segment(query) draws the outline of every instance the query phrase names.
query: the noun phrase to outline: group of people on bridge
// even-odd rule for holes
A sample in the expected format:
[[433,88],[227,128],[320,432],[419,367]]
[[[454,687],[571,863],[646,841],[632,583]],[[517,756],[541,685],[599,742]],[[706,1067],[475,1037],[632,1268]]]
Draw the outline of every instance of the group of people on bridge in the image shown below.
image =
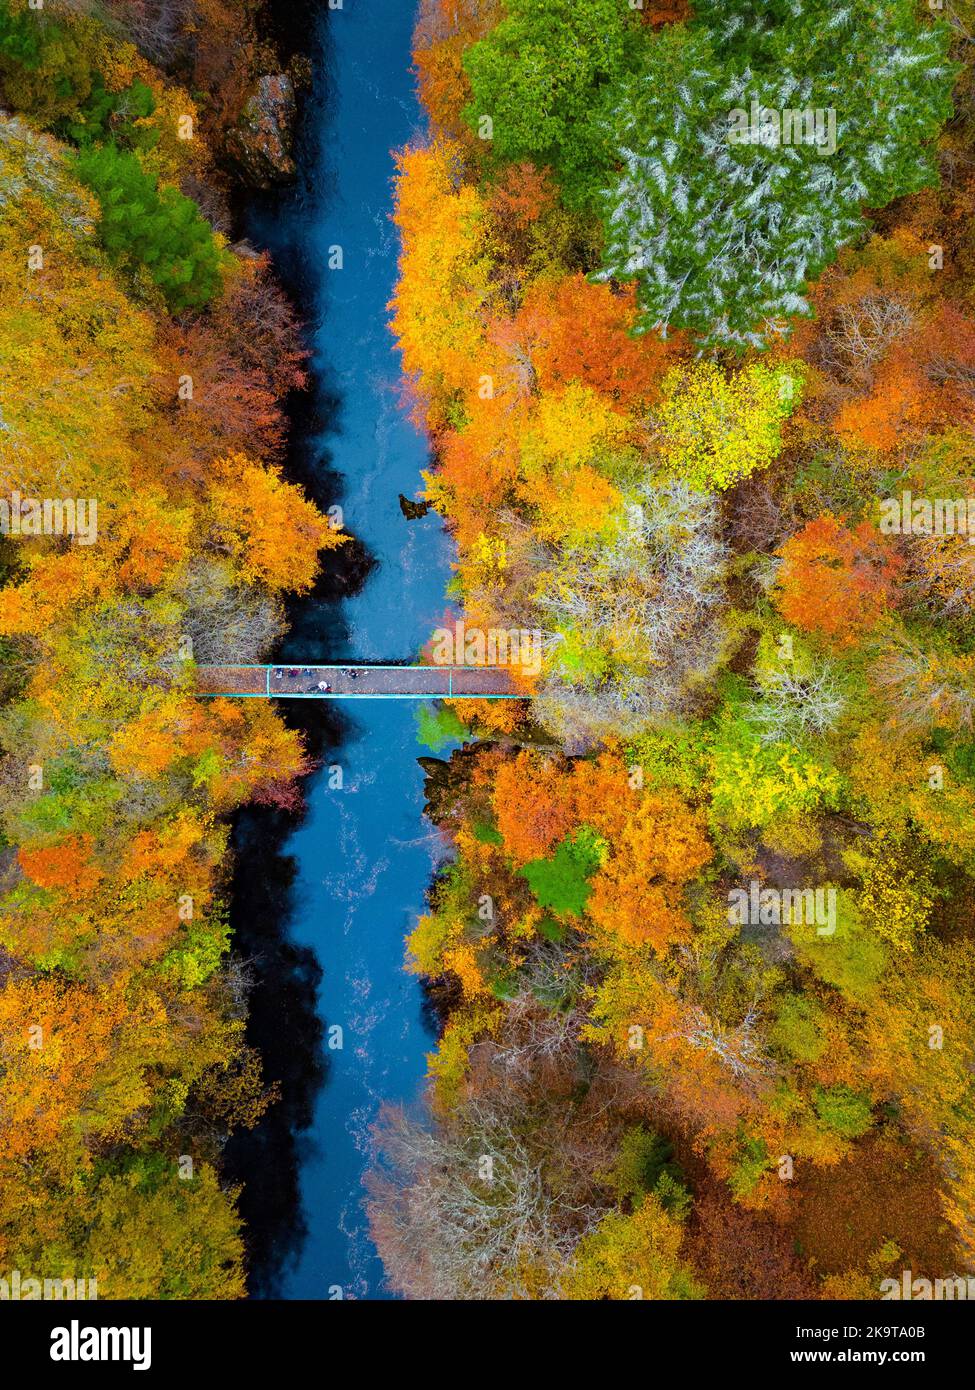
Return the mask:
[[[285,668],[281,667],[273,669],[272,678],[277,682],[283,681],[286,676],[292,680],[314,676],[311,668],[299,668],[295,667]],[[308,687],[305,693],[319,693],[326,694],[331,693],[332,688],[328,682],[322,679]],[[356,668],[348,668],[343,671],[343,675],[351,681],[355,681],[359,675]]]

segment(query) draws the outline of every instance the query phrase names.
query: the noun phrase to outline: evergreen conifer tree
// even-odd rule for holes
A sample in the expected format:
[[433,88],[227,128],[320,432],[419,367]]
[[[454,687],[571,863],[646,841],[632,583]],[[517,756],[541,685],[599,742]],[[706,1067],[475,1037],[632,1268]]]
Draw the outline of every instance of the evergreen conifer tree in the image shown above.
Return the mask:
[[786,330],[789,317],[809,313],[804,289],[863,228],[863,208],[876,208],[936,181],[932,141],[949,113],[953,68],[947,57],[948,33],[944,24],[917,20],[913,0],[848,0],[835,10],[804,0],[702,0],[692,25],[669,27],[649,38],[640,72],[625,81],[614,104],[614,138],[619,165],[603,197],[606,244],[603,278],[636,279],[644,329],[691,328],[705,344],[760,348]]

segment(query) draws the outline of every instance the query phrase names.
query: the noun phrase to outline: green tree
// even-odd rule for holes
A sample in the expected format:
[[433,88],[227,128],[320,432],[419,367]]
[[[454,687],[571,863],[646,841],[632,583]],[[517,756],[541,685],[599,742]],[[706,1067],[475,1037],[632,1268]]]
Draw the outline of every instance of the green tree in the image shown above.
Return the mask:
[[77,171],[81,181],[93,191],[101,206],[99,234],[112,260],[137,272],[144,269],[172,310],[201,308],[221,289],[226,256],[196,204],[173,187],[159,187],[156,180],[144,171],[136,155],[110,144],[85,148],[77,158]]
[[837,1085],[829,1088],[816,1087],[813,1098],[817,1113],[824,1125],[844,1137],[852,1139],[860,1136],[870,1129],[872,1122],[870,1098],[857,1094],[845,1085]]
[[436,754],[449,744],[461,741],[469,734],[468,726],[464,724],[453,708],[440,702],[420,705],[417,714],[417,739],[420,744]]
[[8,66],[17,65],[33,68],[40,66],[44,32],[41,18],[29,12],[13,14],[5,0],[0,0],[0,69],[6,70]]
[[[918,21],[913,0],[855,0],[828,11],[803,0],[757,6],[752,0],[698,6],[696,23],[666,28],[648,41],[645,64],[620,90],[613,103],[618,171],[602,199],[606,241],[603,278],[636,279],[644,329],[690,328],[707,344],[760,348],[787,329],[789,316],[809,314],[804,289],[863,228],[862,207],[877,207],[937,181],[930,142],[951,112],[952,65],[947,61],[948,31],[943,24]],[[784,121],[785,112],[804,113],[800,122]]]
[[773,1044],[795,1060],[808,1063],[817,1061],[822,1054],[826,1045],[818,1025],[821,1013],[814,1001],[800,994],[787,994],[781,1002],[770,1036]]
[[152,149],[160,140],[160,131],[156,127],[136,124],[141,120],[152,116],[156,110],[156,99],[151,89],[139,80],[133,82],[126,90],[119,92],[108,90],[100,77],[95,80],[90,96],[64,125],[64,135],[76,144],[103,143],[110,138],[117,144],[127,148]]
[[486,116],[491,120],[490,149],[498,160],[508,162],[529,159],[540,165],[552,165],[560,177],[567,202],[578,205],[588,202],[598,186],[610,155],[606,120],[623,74],[633,66],[643,35],[636,12],[623,0],[509,0],[506,17],[484,38],[465,52],[464,63],[474,96],[462,115],[476,132],[483,134],[481,123]]
[[47,126],[72,113],[91,94],[95,71],[99,27],[87,16],[75,16],[70,24],[59,23],[42,11],[24,9],[14,13],[6,0],[0,0],[0,79],[4,101],[19,111],[26,112],[38,125]]
[[787,928],[800,962],[812,969],[818,977],[836,989],[853,1004],[861,1007],[874,1000],[885,970],[887,955],[883,945],[865,925],[857,912],[852,893],[840,889],[837,895],[837,918],[835,934],[822,936],[816,924],[804,920],[790,922]]
[[551,858],[535,860],[525,866],[521,872],[527,880],[538,903],[562,916],[566,914],[579,915],[584,911],[590,890],[589,880],[604,859],[605,845],[591,829],[585,826],[560,842]]

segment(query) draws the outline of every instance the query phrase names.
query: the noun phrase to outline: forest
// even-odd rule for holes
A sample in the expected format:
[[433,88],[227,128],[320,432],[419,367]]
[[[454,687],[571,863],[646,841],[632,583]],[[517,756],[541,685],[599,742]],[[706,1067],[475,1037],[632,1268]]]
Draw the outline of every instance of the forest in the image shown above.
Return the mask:
[[[538,663],[511,670],[519,698],[447,700],[420,715],[425,757],[427,813],[448,853],[403,950],[439,1023],[422,1106],[387,1104],[376,1123],[367,1192],[369,1226],[392,1294],[410,1300],[875,1300],[908,1283],[975,1275],[975,307],[975,3],[853,0],[836,9],[795,0],[421,0],[412,56],[428,129],[397,152],[393,222],[400,274],[388,312],[412,415],[432,446],[416,500],[440,517],[457,549],[448,599],[472,633],[531,633]],[[253,970],[230,939],[231,817],[248,803],[296,814],[314,762],[300,733],[271,701],[197,698],[195,666],[266,662],[285,635],[288,599],[311,592],[325,555],[351,540],[287,472],[288,403],[313,371],[304,330],[266,255],[234,237],[242,120],[256,74],[280,71],[251,0],[0,0],[0,1269],[95,1277],[103,1299],[236,1300],[248,1296],[246,1232],[222,1156],[230,1133],[259,1126],[279,1097],[246,1033]]]
[[410,967],[426,978],[445,1025],[429,1064],[433,1127],[403,1107],[386,1108],[370,1183],[373,1231],[393,1286],[408,1299],[881,1299],[887,1279],[938,1279],[971,1271],[975,1256],[973,902],[975,863],[975,576],[967,518],[975,495],[972,6],[860,0],[831,11],[797,0],[630,6],[617,0],[424,0],[414,56],[431,135],[400,152],[396,212],[403,250],[392,323],[435,454],[422,496],[445,517],[459,549],[452,590],[470,629],[537,631],[544,655],[541,673],[520,672],[523,701],[454,701],[438,725],[464,745],[429,771],[429,811],[454,849],[409,944]]
[[215,159],[257,52],[253,7],[244,0],[189,0],[179,5],[48,3],[40,11],[18,0],[0,0],[0,494],[22,508],[25,499],[97,502],[97,545],[50,528],[5,527],[0,546],[2,677],[0,804],[0,1268],[97,1279],[101,1298],[229,1299],[245,1294],[244,1251],[235,1193],[219,1174],[220,1149],[234,1125],[254,1125],[273,1095],[244,1036],[249,979],[227,940],[228,814],[246,800],[292,805],[307,756],[271,704],[195,698],[194,662],[258,661],[282,633],[284,593],[310,587],[321,551],[345,539],[280,472],[287,394],[303,384],[306,353],[293,312],[262,256],[229,243],[228,180]]

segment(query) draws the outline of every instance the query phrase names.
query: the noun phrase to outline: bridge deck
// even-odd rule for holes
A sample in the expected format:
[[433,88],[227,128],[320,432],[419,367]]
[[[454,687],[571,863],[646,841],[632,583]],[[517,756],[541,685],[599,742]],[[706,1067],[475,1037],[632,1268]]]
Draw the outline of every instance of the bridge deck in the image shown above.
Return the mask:
[[525,698],[524,693],[516,690],[509,671],[499,667],[380,665],[314,666],[263,665],[243,666],[201,666],[197,668],[197,690],[200,695],[239,698],[304,698],[347,699],[353,698],[420,699],[456,697],[500,699]]

